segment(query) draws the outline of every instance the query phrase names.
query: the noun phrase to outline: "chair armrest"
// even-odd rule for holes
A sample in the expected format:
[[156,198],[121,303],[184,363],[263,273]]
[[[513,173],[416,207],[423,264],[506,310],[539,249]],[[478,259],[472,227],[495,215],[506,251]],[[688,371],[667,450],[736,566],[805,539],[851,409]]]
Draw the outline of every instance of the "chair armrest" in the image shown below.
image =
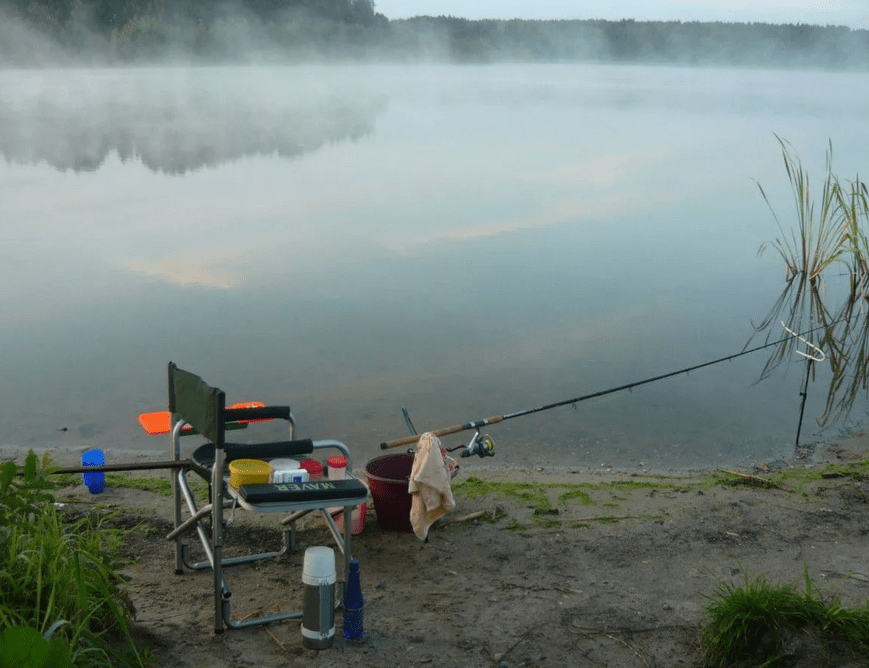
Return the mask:
[[[238,459],[268,459],[290,457],[313,453],[313,441],[309,439],[284,441],[255,444],[231,443],[225,443],[224,447],[225,455],[225,461],[229,462]],[[193,454],[193,459],[200,464],[206,466],[213,465],[215,458],[213,443],[207,443],[196,449]]]
[[291,410],[289,406],[265,406],[263,407],[240,407],[236,408],[232,407],[226,408],[224,412],[225,421],[228,423],[232,422],[262,420],[277,419],[291,420]]
[[251,444],[225,443],[226,462],[238,459],[262,459],[266,460],[276,458],[291,457],[299,455],[311,454],[313,450],[313,442],[311,439],[283,441]]

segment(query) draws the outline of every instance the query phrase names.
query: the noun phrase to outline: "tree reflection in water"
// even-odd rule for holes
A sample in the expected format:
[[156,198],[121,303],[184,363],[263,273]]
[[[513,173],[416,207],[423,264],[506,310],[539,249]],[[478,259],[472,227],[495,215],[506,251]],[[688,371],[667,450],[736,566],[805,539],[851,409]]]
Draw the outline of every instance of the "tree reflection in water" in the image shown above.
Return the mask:
[[44,74],[44,85],[32,85],[39,74],[18,83],[7,81],[0,93],[0,153],[9,162],[24,164],[46,163],[61,171],[96,171],[113,152],[123,161],[139,160],[155,173],[180,174],[263,154],[291,158],[312,152],[330,143],[357,139],[373,131],[377,116],[386,109],[385,99],[352,86],[333,86],[317,79],[317,74],[276,76],[259,75],[254,68],[156,68],[148,71],[132,68],[106,72],[100,77],[91,72],[71,70],[62,74]]

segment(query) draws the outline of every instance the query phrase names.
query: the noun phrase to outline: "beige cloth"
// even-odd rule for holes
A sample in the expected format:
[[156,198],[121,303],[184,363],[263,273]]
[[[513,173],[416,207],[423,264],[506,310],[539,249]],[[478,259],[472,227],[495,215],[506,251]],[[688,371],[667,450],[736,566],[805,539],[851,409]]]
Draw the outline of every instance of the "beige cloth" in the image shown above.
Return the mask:
[[408,490],[412,498],[410,518],[416,536],[422,540],[426,538],[430,527],[436,520],[450,512],[456,505],[450,486],[450,473],[447,455],[438,438],[430,433],[424,433],[419,440],[408,485]]

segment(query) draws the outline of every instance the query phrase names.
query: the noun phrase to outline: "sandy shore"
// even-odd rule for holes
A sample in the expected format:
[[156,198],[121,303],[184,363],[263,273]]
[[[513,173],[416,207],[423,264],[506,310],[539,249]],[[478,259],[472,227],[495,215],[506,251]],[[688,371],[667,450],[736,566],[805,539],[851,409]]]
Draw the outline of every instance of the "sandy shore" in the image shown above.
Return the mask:
[[[475,469],[469,464],[455,480],[458,508],[433,528],[428,544],[409,534],[382,531],[370,503],[365,532],[354,540],[354,552],[361,562],[366,639],[347,643],[339,634],[332,648],[319,652],[303,648],[297,621],[215,635],[212,631],[211,573],[173,574],[173,547],[164,538],[170,527],[171,499],[157,494],[110,486],[103,494],[91,495],[81,484],[63,489],[58,497],[71,512],[117,512],[111,522],[131,529],[126,545],[130,561],[124,572],[137,611],[136,632],[152,646],[161,666],[366,666],[704,666],[699,640],[706,600],[719,586],[762,575],[774,582],[803,583],[806,569],[815,583],[848,605],[864,605],[869,595],[869,574],[865,559],[869,522],[869,475],[792,476],[776,488],[734,474],[702,475],[552,472],[534,469]],[[320,519],[300,528],[296,553],[254,566],[239,566],[226,571],[236,617],[301,607],[301,561],[305,547],[329,543]],[[242,553],[280,543],[276,520],[237,513],[227,533],[227,552]],[[865,437],[825,453],[834,465],[856,464],[865,460]],[[527,489],[509,485],[514,482],[528,483]]]

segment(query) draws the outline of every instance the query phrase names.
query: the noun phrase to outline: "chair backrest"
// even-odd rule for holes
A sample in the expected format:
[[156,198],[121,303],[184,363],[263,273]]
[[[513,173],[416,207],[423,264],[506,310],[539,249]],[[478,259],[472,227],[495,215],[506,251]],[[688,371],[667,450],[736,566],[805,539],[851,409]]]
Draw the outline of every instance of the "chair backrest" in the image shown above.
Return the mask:
[[201,377],[177,367],[174,363],[170,362],[168,366],[169,392],[169,411],[184,420],[218,447],[223,447],[225,426],[224,422],[225,396],[224,392],[205,383]]

